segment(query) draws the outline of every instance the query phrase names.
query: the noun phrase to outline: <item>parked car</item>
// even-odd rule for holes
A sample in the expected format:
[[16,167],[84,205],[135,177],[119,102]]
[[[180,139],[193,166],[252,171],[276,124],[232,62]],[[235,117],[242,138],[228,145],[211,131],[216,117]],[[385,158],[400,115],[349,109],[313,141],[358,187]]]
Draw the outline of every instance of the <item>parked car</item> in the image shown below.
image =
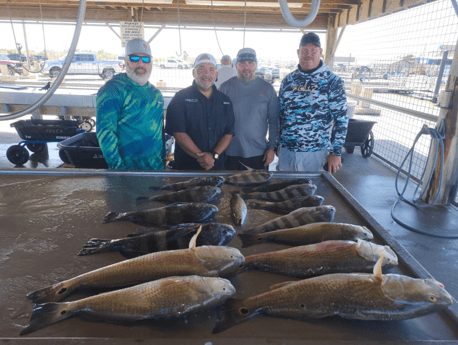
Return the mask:
[[263,79],[268,82],[273,83],[276,79],[280,79],[280,69],[275,67],[264,65],[259,67],[258,68],[255,72],[255,75]]
[[160,68],[164,68],[162,69],[169,68],[173,68],[184,69],[189,68],[188,63],[181,60],[173,59],[168,59],[167,61],[163,62],[160,63]]
[[8,58],[11,60],[16,61],[21,61],[23,62],[27,60],[27,57],[23,54],[19,55],[18,53],[11,53],[13,54],[8,54]]
[[[112,79],[115,74],[121,72],[124,66],[122,61],[118,60],[102,61],[98,61],[96,54],[90,53],[75,53],[71,64],[67,72],[68,75],[98,75],[102,78],[107,79]],[[41,63],[43,67],[42,73],[47,74],[54,78],[58,76],[62,69],[63,65],[66,61],[67,55],[58,60],[48,61]]]
[[49,59],[44,55],[34,55],[31,57],[35,60],[40,61],[45,61]]
[[8,69],[8,74],[12,76],[16,73],[21,74],[22,74],[22,70],[21,66],[17,66],[22,64],[18,63],[17,63],[13,61],[5,54],[0,54],[0,65],[6,65]]

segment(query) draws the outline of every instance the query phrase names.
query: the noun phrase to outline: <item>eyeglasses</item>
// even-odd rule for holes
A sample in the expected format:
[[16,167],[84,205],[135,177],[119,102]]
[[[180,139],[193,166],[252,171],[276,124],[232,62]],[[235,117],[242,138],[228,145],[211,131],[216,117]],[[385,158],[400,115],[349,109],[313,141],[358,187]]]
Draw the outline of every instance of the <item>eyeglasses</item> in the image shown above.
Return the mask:
[[151,61],[151,57],[147,56],[143,56],[133,55],[129,55],[129,60],[132,62],[139,62],[141,57],[141,59],[143,63],[150,63]]

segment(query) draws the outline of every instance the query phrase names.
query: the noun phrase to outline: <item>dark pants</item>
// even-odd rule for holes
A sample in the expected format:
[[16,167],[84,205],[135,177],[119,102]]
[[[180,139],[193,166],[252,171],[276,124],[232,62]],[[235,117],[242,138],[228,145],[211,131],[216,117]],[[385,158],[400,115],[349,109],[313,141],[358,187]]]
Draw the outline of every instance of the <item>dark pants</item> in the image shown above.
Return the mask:
[[253,169],[260,170],[268,170],[269,167],[264,165],[265,162],[263,161],[264,155],[260,155],[262,156],[257,156],[253,157],[245,158],[237,156],[226,156],[226,160],[225,167],[226,170],[247,170],[240,162],[249,167]]

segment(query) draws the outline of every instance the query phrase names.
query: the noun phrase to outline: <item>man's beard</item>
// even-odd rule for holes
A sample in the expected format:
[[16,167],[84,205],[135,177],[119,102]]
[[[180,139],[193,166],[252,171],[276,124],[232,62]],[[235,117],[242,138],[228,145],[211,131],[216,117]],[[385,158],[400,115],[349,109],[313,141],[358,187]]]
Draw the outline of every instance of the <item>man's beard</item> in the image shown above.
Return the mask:
[[248,82],[253,80],[255,75],[255,73],[250,73],[249,77],[245,78],[243,74],[245,72],[241,71],[243,72],[238,72],[238,74],[241,80],[245,82]]
[[211,82],[209,86],[204,86],[200,81],[196,80],[196,84],[198,88],[204,91],[208,91],[213,86],[214,82],[212,84]]
[[[137,83],[141,85],[145,85],[148,81],[152,71],[145,68],[139,67],[137,67],[134,71],[127,63],[126,66],[126,72],[128,77]],[[136,73],[135,70],[140,68],[145,69],[147,73],[143,74]]]

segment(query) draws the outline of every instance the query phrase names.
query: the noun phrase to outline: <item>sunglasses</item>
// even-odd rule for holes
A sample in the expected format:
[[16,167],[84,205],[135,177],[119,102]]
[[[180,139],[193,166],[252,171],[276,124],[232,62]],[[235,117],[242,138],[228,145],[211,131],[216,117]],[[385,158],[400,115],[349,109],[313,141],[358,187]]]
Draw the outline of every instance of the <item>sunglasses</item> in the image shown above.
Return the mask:
[[147,56],[142,56],[142,57],[135,55],[129,55],[129,60],[132,62],[139,62],[141,57],[142,62],[145,63],[150,63],[151,61],[151,57]]

